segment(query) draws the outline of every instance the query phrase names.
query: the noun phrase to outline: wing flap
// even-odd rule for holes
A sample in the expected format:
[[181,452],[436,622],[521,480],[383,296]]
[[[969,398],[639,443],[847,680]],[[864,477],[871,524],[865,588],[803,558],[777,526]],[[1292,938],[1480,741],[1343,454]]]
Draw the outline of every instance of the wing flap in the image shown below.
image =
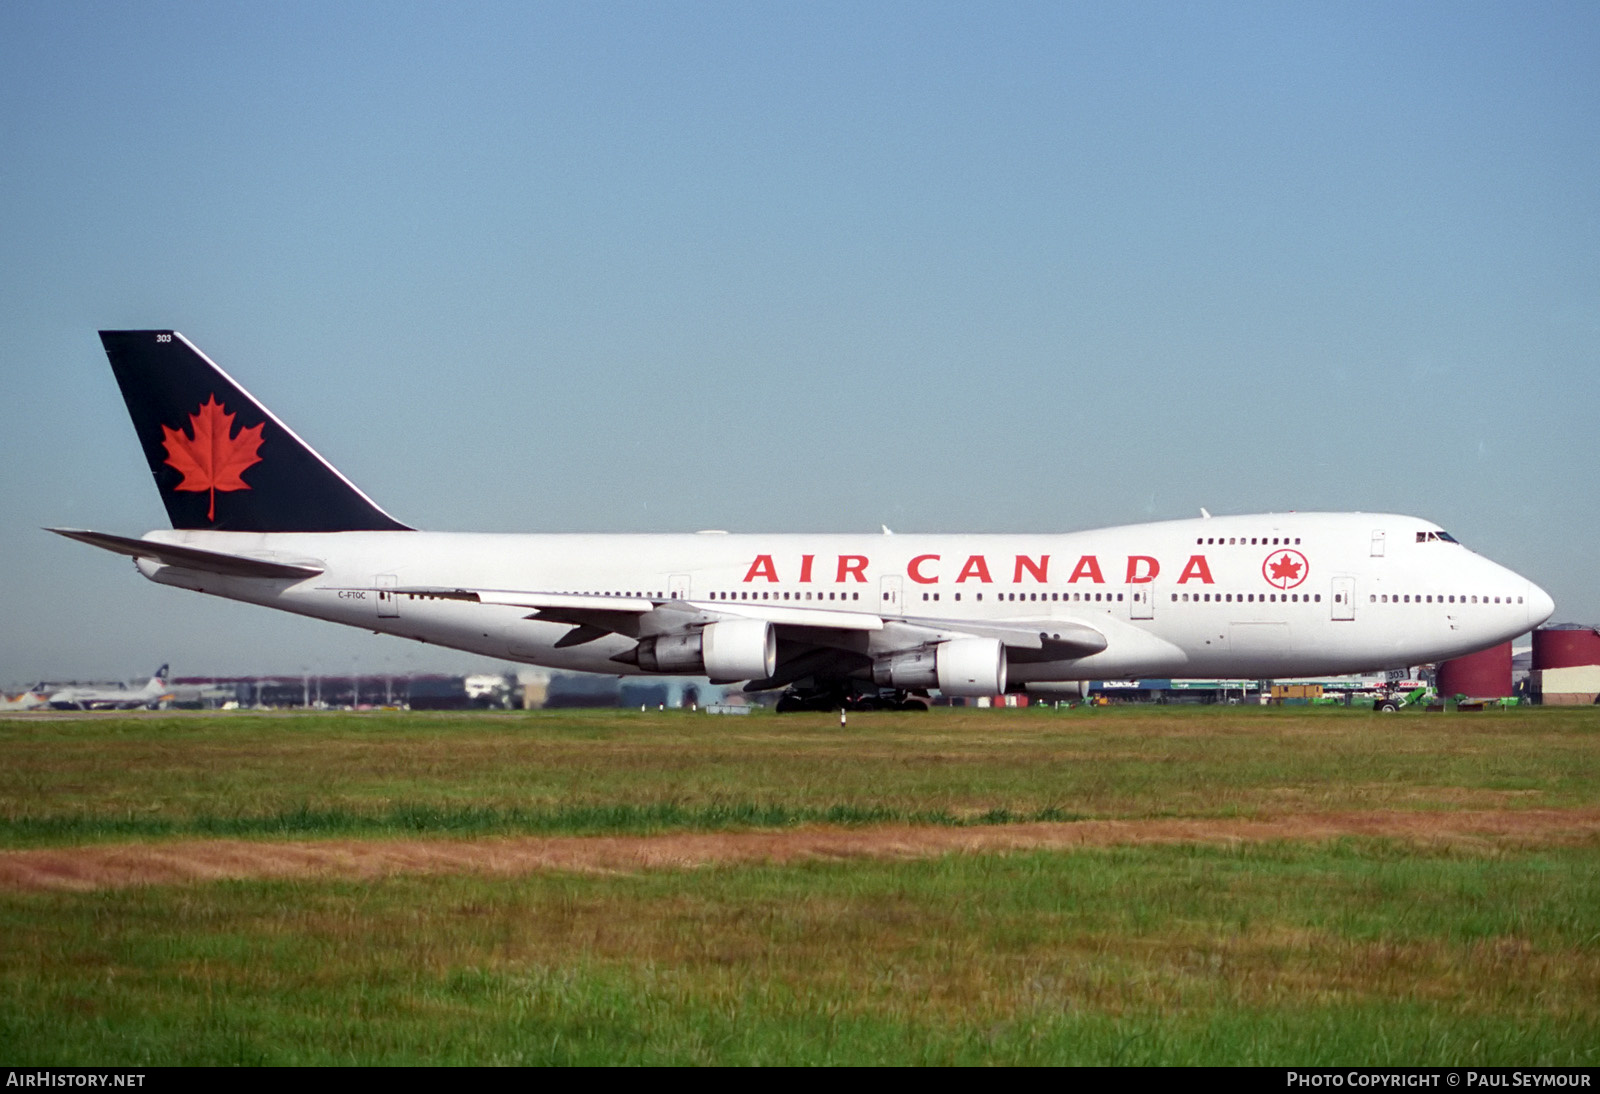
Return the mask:
[[509,590],[479,589],[427,586],[403,586],[388,590],[394,593],[436,599],[447,599],[484,604],[564,611],[601,611],[643,614],[664,603],[647,598],[596,594],[570,594]]
[[[1022,660],[1061,660],[1087,656],[1104,651],[1108,645],[1106,637],[1093,626],[1075,621],[1055,619],[1024,622],[950,620],[907,620],[912,624],[930,626],[972,636],[998,639],[1011,651],[1025,651]],[[1033,658],[1025,654],[1036,650],[1044,656]]]
[[875,631],[884,629],[885,622],[882,617],[871,613],[800,607],[777,604],[757,604],[744,602],[694,601],[691,606],[698,611],[729,617],[762,619],[779,626],[852,631]]

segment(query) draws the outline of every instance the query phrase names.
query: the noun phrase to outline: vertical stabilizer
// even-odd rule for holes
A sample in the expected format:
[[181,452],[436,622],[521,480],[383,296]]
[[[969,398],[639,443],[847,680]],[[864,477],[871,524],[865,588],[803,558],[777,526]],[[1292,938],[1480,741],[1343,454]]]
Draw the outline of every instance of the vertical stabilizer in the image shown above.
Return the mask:
[[100,331],[100,335],[173,528],[260,532],[323,532],[409,529],[388,515],[177,331]]

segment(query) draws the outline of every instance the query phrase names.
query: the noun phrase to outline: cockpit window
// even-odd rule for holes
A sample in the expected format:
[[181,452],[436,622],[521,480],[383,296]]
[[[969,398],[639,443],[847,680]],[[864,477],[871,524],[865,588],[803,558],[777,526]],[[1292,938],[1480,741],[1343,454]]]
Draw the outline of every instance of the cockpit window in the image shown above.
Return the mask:
[[1432,541],[1441,541],[1451,543],[1459,543],[1450,533],[1440,530],[1438,531],[1418,531],[1416,534],[1416,542],[1420,543]]

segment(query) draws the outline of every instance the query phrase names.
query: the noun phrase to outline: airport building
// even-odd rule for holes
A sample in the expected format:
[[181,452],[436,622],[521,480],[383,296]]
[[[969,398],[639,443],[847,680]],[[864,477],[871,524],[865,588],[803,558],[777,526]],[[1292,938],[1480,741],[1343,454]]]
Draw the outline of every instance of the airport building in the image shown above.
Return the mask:
[[538,667],[498,673],[458,674],[359,675],[301,674],[221,677],[201,676],[173,678],[173,707],[209,709],[254,708],[453,710],[695,706],[704,694],[715,700],[722,692],[693,679],[670,677],[627,678],[583,673],[553,673]]
[[[388,707],[426,710],[698,707],[727,700],[726,690],[686,677],[635,677],[559,672],[523,665],[503,673],[457,674],[313,674],[172,678],[173,706],[196,708],[253,708],[367,709]],[[1547,705],[1589,705],[1600,701],[1600,627],[1557,623],[1532,632],[1532,646],[1515,652],[1509,642],[1434,666],[1378,675],[1276,680],[1150,678],[1088,681],[1087,694],[1094,700],[1120,704],[1365,704],[1381,693],[1400,693],[1431,684],[1444,699],[1462,695],[1477,699],[1512,697]],[[1014,692],[1002,695],[940,701],[959,706],[1017,708],[1069,698],[1064,694]],[[778,693],[746,696],[734,691],[734,702],[769,706]]]

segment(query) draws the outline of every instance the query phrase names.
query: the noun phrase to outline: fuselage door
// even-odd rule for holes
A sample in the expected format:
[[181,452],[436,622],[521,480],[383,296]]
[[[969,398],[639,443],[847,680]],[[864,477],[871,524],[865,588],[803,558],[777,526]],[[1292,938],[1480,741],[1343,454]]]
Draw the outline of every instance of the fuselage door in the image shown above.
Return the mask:
[[1331,619],[1337,621],[1349,621],[1355,618],[1354,590],[1355,580],[1351,577],[1334,577],[1332,583]]
[[1154,593],[1154,586],[1149,583],[1129,585],[1130,618],[1136,620],[1144,620],[1153,619]]
[[886,616],[900,616],[904,614],[904,609],[902,603],[902,575],[890,575],[880,578],[880,614]]
[[669,598],[676,600],[686,600],[690,599],[691,585],[690,574],[672,574],[669,578]]
[[397,576],[392,574],[375,575],[375,582],[377,601],[376,609],[378,618],[398,618],[399,614],[397,595],[394,591],[397,585]]
[[1372,531],[1371,546],[1371,557],[1385,557],[1386,537],[1385,530],[1380,529]]

